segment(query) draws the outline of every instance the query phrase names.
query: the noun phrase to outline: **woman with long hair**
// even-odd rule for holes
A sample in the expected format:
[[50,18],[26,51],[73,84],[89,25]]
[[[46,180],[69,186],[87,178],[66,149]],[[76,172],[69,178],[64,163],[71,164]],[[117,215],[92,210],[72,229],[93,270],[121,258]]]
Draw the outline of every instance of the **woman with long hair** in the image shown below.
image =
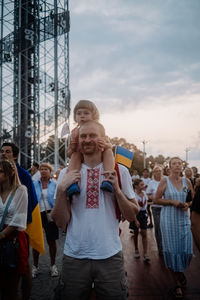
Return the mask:
[[186,286],[187,282],[184,272],[189,265],[193,255],[192,246],[192,242],[191,225],[189,213],[189,207],[191,203],[185,201],[190,190],[193,191],[191,182],[187,179],[181,176],[182,170],[182,160],[178,157],[171,158],[169,163],[170,171],[170,175],[163,178],[159,184],[154,202],[163,205],[161,212],[160,224],[162,235],[162,242],[164,259],[166,267],[170,270],[174,278],[175,282],[174,296],[177,300],[183,298],[183,288]]
[[28,196],[26,187],[20,183],[16,167],[14,162],[4,159],[0,159],[0,224],[3,217],[4,211],[9,200],[10,203],[5,220],[4,225],[0,233],[0,253],[8,242],[12,243],[16,242],[18,246],[17,254],[16,259],[16,264],[6,264],[1,257],[0,268],[0,298],[3,300],[14,300],[18,299],[18,286],[20,277],[26,269],[28,265],[28,250],[26,238],[24,232],[26,228],[27,218]]

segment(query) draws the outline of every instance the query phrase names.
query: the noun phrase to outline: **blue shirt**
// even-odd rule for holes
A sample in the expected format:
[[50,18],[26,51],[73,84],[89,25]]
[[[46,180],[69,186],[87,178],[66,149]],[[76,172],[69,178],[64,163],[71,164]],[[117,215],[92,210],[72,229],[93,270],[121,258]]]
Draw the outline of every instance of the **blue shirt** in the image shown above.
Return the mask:
[[[48,203],[49,203],[51,207],[53,207],[55,203],[54,194],[55,196],[56,184],[57,186],[56,181],[55,181],[51,179],[50,179],[47,186],[47,191]],[[41,180],[33,181],[36,192],[37,198],[39,203],[41,202],[42,188],[42,184]]]

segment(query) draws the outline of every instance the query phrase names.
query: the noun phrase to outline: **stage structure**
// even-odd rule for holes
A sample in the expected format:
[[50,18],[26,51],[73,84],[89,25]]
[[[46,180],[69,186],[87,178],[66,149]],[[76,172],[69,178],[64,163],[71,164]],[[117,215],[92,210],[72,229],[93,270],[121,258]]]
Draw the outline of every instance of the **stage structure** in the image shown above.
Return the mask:
[[[1,0],[0,33],[0,142],[13,141],[19,146],[21,155],[20,160],[21,165],[29,169],[33,161],[40,161],[45,158],[53,163],[56,170],[60,164],[65,162],[59,157],[59,147],[62,147],[64,142],[60,143],[58,135],[58,130],[66,122],[68,122],[70,111],[69,64],[69,40],[70,20],[68,4],[68,0],[50,0],[46,1],[40,0]],[[49,146],[49,137],[54,137],[50,147],[54,148],[48,153],[47,148],[47,142]]]

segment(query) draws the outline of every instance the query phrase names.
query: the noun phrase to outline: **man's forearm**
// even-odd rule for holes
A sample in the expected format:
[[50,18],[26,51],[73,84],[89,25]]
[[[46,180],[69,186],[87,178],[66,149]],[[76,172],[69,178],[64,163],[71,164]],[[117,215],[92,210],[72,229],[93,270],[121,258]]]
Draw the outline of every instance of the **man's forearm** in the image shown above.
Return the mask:
[[118,204],[120,210],[124,218],[130,222],[131,221],[135,220],[137,213],[138,215],[139,210],[138,205],[135,199],[128,199],[121,190],[120,188],[116,190],[115,189],[115,194]]

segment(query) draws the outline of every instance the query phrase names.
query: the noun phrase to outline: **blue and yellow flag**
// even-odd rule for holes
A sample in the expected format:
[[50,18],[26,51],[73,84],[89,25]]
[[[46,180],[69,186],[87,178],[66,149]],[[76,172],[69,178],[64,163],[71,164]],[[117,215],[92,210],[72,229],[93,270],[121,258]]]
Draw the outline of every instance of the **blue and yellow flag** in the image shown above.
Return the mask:
[[134,153],[120,146],[116,146],[115,157],[115,162],[119,163],[129,168],[131,167],[134,154]]
[[27,224],[26,233],[28,233],[30,246],[42,254],[44,253],[44,244],[43,229],[42,225],[41,218],[40,210],[35,189],[33,184],[32,179],[29,173],[17,163],[16,165],[17,167],[18,173],[21,183],[27,187],[28,197],[28,207]]
[[28,234],[29,238],[29,242],[31,247],[39,252],[39,253],[44,254],[44,243],[43,230],[41,220],[41,218],[39,205],[38,203],[33,207],[32,214],[32,222],[27,224],[26,233]]

